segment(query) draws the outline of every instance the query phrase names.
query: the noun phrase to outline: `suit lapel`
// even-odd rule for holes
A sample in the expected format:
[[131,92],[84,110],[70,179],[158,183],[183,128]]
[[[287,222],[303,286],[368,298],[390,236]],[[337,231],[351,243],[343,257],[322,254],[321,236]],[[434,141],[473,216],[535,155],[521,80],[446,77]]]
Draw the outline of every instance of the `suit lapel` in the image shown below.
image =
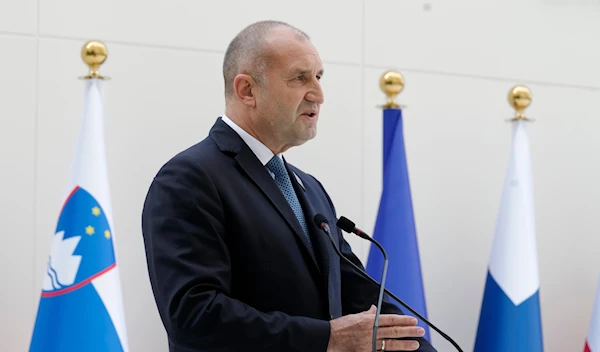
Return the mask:
[[329,252],[330,241],[324,236],[328,236],[314,223],[314,217],[317,213],[313,208],[306,194],[306,189],[301,179],[293,172],[289,172],[295,190],[304,212],[311,236],[311,240],[321,272],[321,283],[327,293],[330,261]]
[[301,227],[291,207],[265,167],[260,162],[252,151],[234,131],[224,122],[219,118],[210,133],[211,137],[222,151],[236,154],[234,158],[249,177],[267,197],[292,230],[296,238],[301,244],[302,249],[314,269],[318,272],[319,266]]

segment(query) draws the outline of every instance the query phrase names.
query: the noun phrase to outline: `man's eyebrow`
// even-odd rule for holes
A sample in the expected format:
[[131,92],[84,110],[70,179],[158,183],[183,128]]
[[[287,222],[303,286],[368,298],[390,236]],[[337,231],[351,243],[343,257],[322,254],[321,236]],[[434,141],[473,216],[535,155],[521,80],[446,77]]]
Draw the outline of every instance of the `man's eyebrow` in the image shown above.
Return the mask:
[[[294,76],[299,75],[305,75],[310,73],[312,71],[310,70],[309,70],[301,68],[297,68],[292,71],[292,75]],[[317,74],[317,75],[322,76],[324,73],[324,69],[321,69]]]
[[311,71],[303,68],[297,68],[293,70],[292,73],[293,76],[300,75],[304,75],[309,73]]

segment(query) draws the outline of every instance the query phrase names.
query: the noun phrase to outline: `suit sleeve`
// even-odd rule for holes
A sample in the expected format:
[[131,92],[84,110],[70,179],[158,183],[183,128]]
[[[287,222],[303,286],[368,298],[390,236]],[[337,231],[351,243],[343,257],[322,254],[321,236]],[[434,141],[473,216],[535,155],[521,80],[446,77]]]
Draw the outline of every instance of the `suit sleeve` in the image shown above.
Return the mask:
[[147,196],[142,215],[142,225],[150,279],[161,318],[168,334],[170,344],[184,351],[273,351],[277,350],[296,351],[326,351],[330,332],[329,322],[305,317],[290,316],[281,312],[262,312],[228,295],[231,291],[231,260],[227,245],[228,240],[224,224],[226,220],[218,191],[210,177],[202,166],[174,159],[163,168],[154,179]]
[[[352,267],[344,261],[340,259],[342,301],[342,314],[344,315],[360,313],[369,309],[371,305],[377,305],[379,293],[379,286],[375,285],[361,275]],[[353,263],[364,271],[364,267],[360,261],[353,252],[349,243],[345,240],[339,228],[337,232],[339,243],[340,252]],[[392,303],[390,297],[384,293],[381,310],[382,314],[394,314],[405,315],[399,307]],[[419,352],[436,352],[432,345],[424,338],[411,338],[411,340],[417,340],[420,344]],[[333,203],[322,185],[321,185],[336,218],[337,216]],[[334,225],[332,229],[337,229]]]

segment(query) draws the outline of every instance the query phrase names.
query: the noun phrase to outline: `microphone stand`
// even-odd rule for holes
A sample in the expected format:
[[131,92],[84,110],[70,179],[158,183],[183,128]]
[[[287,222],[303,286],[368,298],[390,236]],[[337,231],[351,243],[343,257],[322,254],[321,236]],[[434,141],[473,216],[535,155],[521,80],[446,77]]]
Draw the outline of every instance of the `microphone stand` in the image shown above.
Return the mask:
[[[386,293],[396,301],[428,325],[435,331],[438,333],[454,346],[459,352],[463,352],[459,345],[450,337],[426,319],[395,295],[388,290],[384,288],[384,292]],[[333,246],[336,253],[347,263],[360,273],[364,277],[376,285],[380,285],[377,281],[370,276],[359,267],[343,255],[338,248],[332,235],[326,222],[325,223],[327,226],[319,225],[319,227],[327,234],[329,239]],[[380,295],[380,303],[382,297]],[[379,245],[380,249],[382,247]]]

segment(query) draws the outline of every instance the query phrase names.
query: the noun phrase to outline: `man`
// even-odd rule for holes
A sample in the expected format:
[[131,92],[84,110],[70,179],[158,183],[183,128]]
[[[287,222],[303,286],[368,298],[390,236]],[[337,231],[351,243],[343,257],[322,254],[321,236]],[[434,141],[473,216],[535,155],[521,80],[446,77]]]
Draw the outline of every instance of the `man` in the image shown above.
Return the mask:
[[[319,352],[370,351],[378,288],[364,279],[338,257],[326,236],[313,222],[314,215],[320,213],[328,219],[338,246],[354,263],[361,265],[335,224],[336,215],[332,202],[320,183],[316,179],[285,162],[281,155],[291,147],[298,146],[315,137],[320,105],[325,101],[319,81],[324,71],[319,55],[305,33],[284,23],[268,21],[251,24],[234,38],[226,52],[223,69],[226,100],[225,116],[218,118],[206,139],[177,155],[158,172],[149,190],[142,215],[142,224],[150,278],[160,315],[168,334],[170,351],[315,351]],[[406,316],[386,299],[380,321],[377,344],[379,351],[434,351],[414,318]]]

